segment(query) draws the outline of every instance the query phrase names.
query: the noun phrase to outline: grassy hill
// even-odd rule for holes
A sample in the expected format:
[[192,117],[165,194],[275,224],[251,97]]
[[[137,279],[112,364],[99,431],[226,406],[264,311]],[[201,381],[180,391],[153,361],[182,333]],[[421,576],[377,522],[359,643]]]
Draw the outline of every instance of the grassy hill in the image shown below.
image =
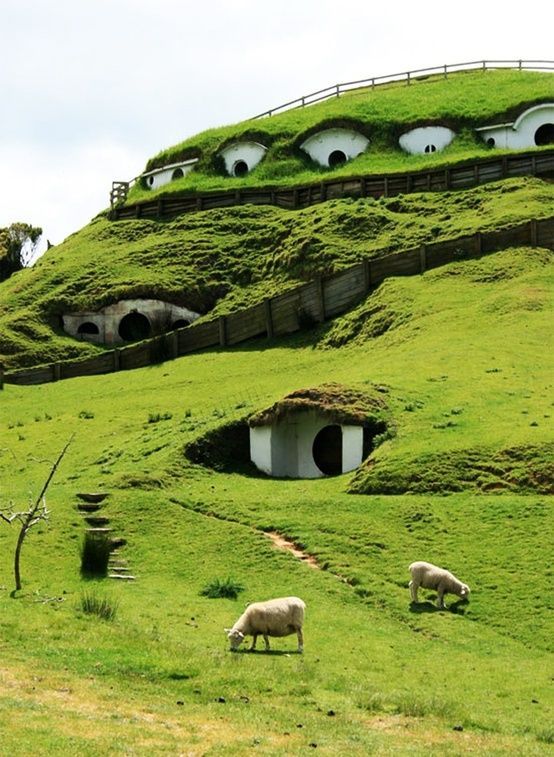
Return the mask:
[[[553,529],[552,340],[554,253],[541,247],[513,247],[478,258],[451,263],[418,276],[388,279],[344,316],[281,340],[256,340],[228,349],[206,351],[144,369],[33,386],[6,385],[0,393],[0,510],[21,509],[37,494],[58,452],[74,433],[73,442],[46,496],[51,520],[30,530],[22,554],[23,591],[13,593],[12,559],[19,525],[0,522],[0,752],[8,754],[272,754],[429,754],[544,755],[552,750],[551,534]],[[552,215],[553,183],[521,178],[457,192],[415,194],[376,200],[337,200],[293,212],[271,207],[242,207],[188,214],[165,222],[137,220],[112,223],[102,214],[26,270],[0,284],[0,360],[14,368],[102,350],[64,335],[57,320],[66,309],[93,308],[130,296],[156,296],[206,312],[226,313],[305,280],[390,251]],[[246,418],[296,390],[333,382],[362,392],[380,387],[390,429],[357,472],[316,480],[275,480],[260,474],[239,455]],[[250,601],[293,593],[307,601],[304,656],[295,654],[295,637],[273,640],[271,654],[229,653],[225,633]],[[103,509],[136,581],[83,578],[80,570],[85,521],[77,509],[77,492],[108,492]],[[447,599],[448,611],[435,610],[431,591],[417,607],[409,605],[408,564],[422,558],[449,568],[473,589],[469,604]],[[521,89],[529,76],[515,71],[489,108],[482,84],[444,105],[452,115],[490,118],[534,97]],[[416,123],[422,112],[411,98],[429,92],[429,107],[442,114],[437,82],[421,83],[412,89],[384,89],[381,118],[395,112],[397,124]],[[201,595],[207,584],[228,579],[244,588],[236,600]],[[92,598],[116,610],[111,622],[84,610]],[[311,558],[311,563],[275,546],[274,533]],[[318,118],[315,107],[278,117],[285,119]],[[443,83],[475,82],[486,73]],[[368,92],[349,99],[353,103],[367,104]],[[191,460],[190,446],[205,452]],[[347,98],[320,107],[335,108]],[[214,129],[213,146],[223,137]]]

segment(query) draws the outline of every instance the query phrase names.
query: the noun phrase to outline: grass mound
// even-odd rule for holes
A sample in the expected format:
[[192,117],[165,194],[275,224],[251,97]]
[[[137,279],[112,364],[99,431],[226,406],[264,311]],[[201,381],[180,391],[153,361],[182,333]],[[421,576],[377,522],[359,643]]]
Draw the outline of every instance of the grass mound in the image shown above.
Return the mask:
[[535,179],[516,179],[463,192],[428,193],[378,200],[343,200],[330,202],[293,212],[271,207],[240,207],[190,214],[165,222],[134,220],[112,223],[102,216],[58,246],[49,250],[32,269],[23,270],[0,284],[0,359],[8,369],[97,354],[103,348],[70,337],[63,332],[60,319],[64,312],[94,310],[121,299],[143,297],[166,300],[202,313],[222,314],[253,305],[317,275],[326,275],[369,258],[428,242],[511,225],[533,217],[550,215],[554,193],[554,185]]
[[468,490],[483,493],[524,493],[554,494],[554,443],[539,445],[529,445],[498,450],[480,447],[469,449],[423,454],[415,458],[396,456],[380,463],[368,462],[357,472],[348,488],[349,493],[364,494],[435,493],[443,494]]

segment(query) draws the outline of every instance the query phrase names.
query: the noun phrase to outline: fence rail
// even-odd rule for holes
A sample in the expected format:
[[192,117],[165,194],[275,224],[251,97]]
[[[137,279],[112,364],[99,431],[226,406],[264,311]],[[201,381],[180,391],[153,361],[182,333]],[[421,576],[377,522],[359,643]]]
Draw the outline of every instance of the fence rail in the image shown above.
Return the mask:
[[485,158],[448,167],[440,167],[401,174],[377,175],[368,175],[330,179],[316,183],[301,185],[291,188],[268,187],[235,189],[191,194],[173,194],[134,204],[113,207],[110,212],[110,219],[117,220],[140,218],[163,219],[185,213],[247,204],[272,205],[287,209],[298,209],[331,199],[391,196],[405,193],[469,188],[476,185],[523,175],[543,176],[554,175],[554,149],[535,149],[526,152]]
[[286,110],[304,107],[350,92],[355,89],[366,89],[391,83],[405,81],[407,86],[411,85],[414,81],[432,76],[442,76],[446,79],[449,74],[475,70],[495,70],[501,68],[519,70],[533,70],[537,71],[554,70],[554,62],[539,60],[484,60],[463,63],[449,64],[384,75],[335,84],[297,98],[258,114],[250,120],[254,120],[271,116]]
[[270,339],[297,331],[336,316],[348,310],[388,277],[416,275],[454,261],[473,257],[504,249],[509,246],[533,245],[554,250],[554,216],[544,219],[532,220],[506,228],[418,246],[403,251],[365,260],[340,272],[314,280],[243,310],[188,326],[130,346],[107,351],[89,358],[59,362],[32,368],[16,370],[3,374],[0,365],[0,389],[3,383],[25,385],[37,384],[80,376],[90,376],[151,365],[207,348],[232,346],[255,337],[266,337]]

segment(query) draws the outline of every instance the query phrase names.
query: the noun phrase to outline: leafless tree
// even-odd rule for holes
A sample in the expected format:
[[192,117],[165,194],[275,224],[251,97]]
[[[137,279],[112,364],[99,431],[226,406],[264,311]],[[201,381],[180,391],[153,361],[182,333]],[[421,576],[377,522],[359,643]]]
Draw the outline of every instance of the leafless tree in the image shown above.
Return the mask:
[[5,511],[0,510],[0,519],[9,524],[15,521],[20,522],[20,529],[17,540],[14,555],[14,567],[15,589],[18,592],[22,587],[20,569],[20,559],[22,547],[26,536],[29,530],[35,525],[43,521],[47,521],[50,513],[46,506],[46,492],[57,470],[73,439],[73,435],[61,451],[51,468],[39,494],[35,501],[31,501],[27,510],[17,512],[12,509]]

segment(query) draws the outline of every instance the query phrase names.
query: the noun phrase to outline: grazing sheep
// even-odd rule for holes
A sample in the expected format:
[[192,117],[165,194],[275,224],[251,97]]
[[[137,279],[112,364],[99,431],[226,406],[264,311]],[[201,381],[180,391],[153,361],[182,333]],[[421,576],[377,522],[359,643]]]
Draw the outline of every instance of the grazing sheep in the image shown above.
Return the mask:
[[285,597],[250,604],[231,629],[225,629],[230,645],[231,651],[236,651],[246,636],[253,636],[251,651],[255,649],[258,635],[263,635],[266,652],[270,649],[268,637],[282,637],[296,633],[298,640],[298,652],[303,653],[303,640],[302,627],[304,619],[305,603],[297,597]]
[[437,606],[442,609],[445,609],[444,600],[444,594],[449,593],[454,594],[462,598],[468,598],[470,591],[469,587],[458,579],[450,572],[427,562],[418,561],[411,564],[409,568],[412,578],[409,584],[412,602],[417,603],[418,599],[418,591],[419,587],[437,590]]

